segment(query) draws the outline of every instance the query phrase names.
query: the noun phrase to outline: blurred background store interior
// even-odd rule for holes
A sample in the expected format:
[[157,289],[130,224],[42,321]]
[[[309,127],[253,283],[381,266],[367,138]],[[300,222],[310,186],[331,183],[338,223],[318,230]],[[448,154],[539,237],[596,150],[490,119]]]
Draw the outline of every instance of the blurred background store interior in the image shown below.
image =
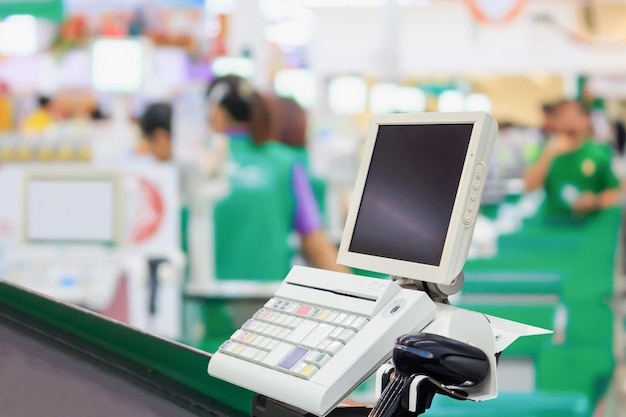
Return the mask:
[[[383,113],[487,111],[499,122],[500,129],[465,271],[466,286],[451,302],[471,309],[554,330],[555,334],[517,341],[502,357],[499,370],[501,397],[482,408],[434,406],[431,415],[466,415],[565,416],[626,416],[625,319],[622,219],[626,172],[626,0],[8,0],[0,1],[0,278],[211,353],[270,297],[294,263],[348,271],[334,262],[371,117]],[[546,209],[556,186],[548,181],[531,187],[528,172],[570,134],[594,149],[559,180],[560,221],[547,221]],[[352,395],[356,401],[373,402],[373,382],[369,380]],[[286,172],[277,161],[286,158],[298,169]],[[279,147],[258,144],[270,138],[285,143]],[[611,203],[604,204],[602,192],[612,191]],[[351,271],[370,276],[386,278],[371,271]],[[553,159],[578,152],[568,148]],[[603,178],[589,185],[602,169]]]

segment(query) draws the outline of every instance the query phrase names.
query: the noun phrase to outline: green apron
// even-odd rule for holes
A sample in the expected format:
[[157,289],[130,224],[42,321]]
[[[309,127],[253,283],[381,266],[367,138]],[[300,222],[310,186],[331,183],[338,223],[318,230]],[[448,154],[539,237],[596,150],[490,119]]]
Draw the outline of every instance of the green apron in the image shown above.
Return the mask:
[[293,151],[284,145],[274,142],[269,142],[263,145],[255,145],[248,136],[234,135],[230,141],[230,158],[228,173],[230,190],[229,195],[216,205],[214,213],[215,234],[216,278],[224,280],[237,279],[268,281],[284,279],[290,268],[294,252],[288,240],[294,226],[295,201],[291,184],[293,166],[297,159]]
[[611,164],[612,155],[611,150],[608,146],[587,141],[576,151],[561,155],[554,159],[545,183],[545,200],[543,210],[546,215],[568,215],[573,214],[571,206],[579,197],[581,193],[590,192],[597,194],[609,189],[613,189],[619,187],[619,182],[612,169]]

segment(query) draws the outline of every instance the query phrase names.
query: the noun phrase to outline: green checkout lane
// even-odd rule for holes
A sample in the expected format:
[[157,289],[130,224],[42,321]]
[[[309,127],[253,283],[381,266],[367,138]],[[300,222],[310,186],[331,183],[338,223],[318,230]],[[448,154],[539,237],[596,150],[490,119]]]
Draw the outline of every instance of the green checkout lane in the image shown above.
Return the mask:
[[[36,338],[51,352],[74,355],[77,361],[94,362],[120,375],[131,385],[147,389],[151,396],[162,398],[197,415],[215,415],[223,417],[241,417],[250,415],[253,393],[209,376],[206,372],[210,355],[200,351],[126,326],[80,308],[58,302],[5,282],[0,282],[0,325],[21,329],[26,338]],[[27,391],[32,387],[11,386],[16,393]]]

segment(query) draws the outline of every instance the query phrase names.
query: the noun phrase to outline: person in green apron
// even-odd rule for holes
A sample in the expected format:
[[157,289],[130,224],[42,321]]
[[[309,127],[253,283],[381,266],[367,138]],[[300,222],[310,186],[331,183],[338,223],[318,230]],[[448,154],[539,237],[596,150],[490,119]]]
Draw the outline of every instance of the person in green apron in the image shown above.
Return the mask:
[[245,80],[236,76],[225,76],[217,79],[209,86],[207,94],[210,127],[212,131],[224,134],[229,138],[229,151],[227,171],[230,191],[228,195],[216,205],[214,212],[216,259],[216,278],[221,279],[282,280],[290,269],[294,251],[289,239],[294,231],[300,235],[302,254],[311,265],[320,268],[339,271],[348,270],[336,264],[336,249],[329,240],[323,230],[321,218],[306,168],[297,154],[287,146],[272,139],[273,123],[269,103]]
[[553,107],[553,116],[555,133],[547,142],[535,163],[525,174],[526,187],[529,191],[543,188],[545,192],[544,211],[545,215],[584,215],[599,210],[617,205],[619,201],[619,181],[611,168],[612,152],[607,145],[596,143],[589,137],[591,126],[589,112],[583,104],[575,101],[562,101]]

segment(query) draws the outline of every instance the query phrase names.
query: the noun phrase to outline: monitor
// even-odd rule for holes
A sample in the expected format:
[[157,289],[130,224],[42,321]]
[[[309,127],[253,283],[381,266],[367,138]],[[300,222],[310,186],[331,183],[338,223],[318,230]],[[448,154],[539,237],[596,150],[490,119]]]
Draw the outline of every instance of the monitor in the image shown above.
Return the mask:
[[143,41],[138,38],[101,38],[93,41],[91,48],[91,80],[93,89],[102,92],[109,92],[130,93],[138,91],[143,87],[143,81],[147,72],[146,60],[147,56],[147,49]]
[[490,158],[497,132],[497,123],[489,114],[482,112],[463,112],[459,113],[427,113],[384,115],[374,116],[370,127],[338,256],[338,262],[344,265],[411,279],[449,285],[461,271],[467,256]]
[[78,244],[120,245],[122,237],[122,183],[118,172],[90,169],[48,169],[24,173],[23,188],[23,235],[25,243]]

